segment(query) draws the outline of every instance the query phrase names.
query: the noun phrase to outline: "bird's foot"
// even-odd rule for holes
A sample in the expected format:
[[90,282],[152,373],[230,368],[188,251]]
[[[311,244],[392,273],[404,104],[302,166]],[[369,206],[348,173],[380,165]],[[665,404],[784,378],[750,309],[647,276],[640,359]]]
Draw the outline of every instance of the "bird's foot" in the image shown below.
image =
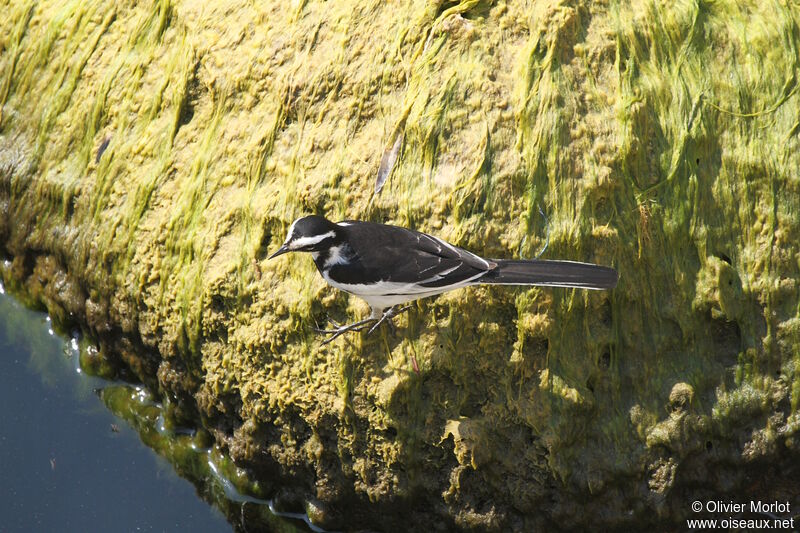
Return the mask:
[[[412,305],[407,305],[403,307],[391,307],[381,315],[381,317],[372,316],[351,324],[340,324],[326,314],[326,317],[334,329],[323,329],[318,326],[312,329],[321,335],[328,335],[329,337],[322,342],[323,345],[327,344],[336,338],[350,331],[361,331],[369,328],[368,335],[374,331],[385,322],[389,324],[394,332],[394,325],[392,322],[392,318],[411,309]],[[369,327],[374,321],[375,324]]]
[[378,321],[372,326],[368,332],[369,334],[376,330],[382,323],[387,322],[394,332],[394,325],[391,319],[406,311],[412,307],[412,305],[407,305],[401,308],[392,307],[385,311]]
[[314,331],[320,334],[330,336],[322,342],[322,345],[328,344],[341,335],[350,331],[360,331],[367,328],[370,324],[379,319],[371,317],[351,324],[344,325],[340,325],[328,317],[328,319],[333,325],[335,329],[327,330],[329,329],[314,328]]
[[[324,335],[328,335],[328,338],[323,341],[322,345],[328,344],[338,337],[347,332],[354,331],[361,331],[369,327],[367,334],[373,333],[383,322],[388,323],[394,331],[394,326],[391,319],[406,311],[412,307],[412,305],[408,305],[401,308],[393,307],[384,312],[381,317],[373,316],[368,318],[351,324],[341,325],[328,316],[327,317],[328,322],[333,325],[334,329],[324,329],[317,327],[313,328],[315,332]],[[370,327],[373,322],[376,323]]]

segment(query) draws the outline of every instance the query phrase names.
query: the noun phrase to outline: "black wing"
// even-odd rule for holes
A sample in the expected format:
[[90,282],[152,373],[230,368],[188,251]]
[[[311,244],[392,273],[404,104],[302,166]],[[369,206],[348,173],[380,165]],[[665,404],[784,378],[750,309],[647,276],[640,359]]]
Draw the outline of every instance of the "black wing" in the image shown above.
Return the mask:
[[399,227],[359,221],[345,221],[338,224],[344,229],[349,247],[349,263],[346,268],[333,267],[331,274],[342,282],[355,284],[364,283],[386,282],[414,284],[424,288],[440,288],[478,278],[495,268],[495,263],[483,259],[476,255],[427,234]]

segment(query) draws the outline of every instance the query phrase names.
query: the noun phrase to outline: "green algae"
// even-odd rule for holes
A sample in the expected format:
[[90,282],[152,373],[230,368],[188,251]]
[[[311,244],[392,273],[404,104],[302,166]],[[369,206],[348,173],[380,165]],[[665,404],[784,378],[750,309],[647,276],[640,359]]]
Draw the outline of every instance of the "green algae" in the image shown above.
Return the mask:
[[268,502],[257,498],[263,491],[258,482],[250,480],[243,471],[235,466],[230,459],[217,449],[208,448],[209,436],[202,431],[191,433],[184,430],[176,431],[170,427],[169,409],[155,403],[145,390],[127,385],[110,385],[101,389],[100,397],[109,410],[124,420],[136,430],[143,442],[167,461],[180,475],[196,484],[201,497],[222,511],[237,528],[247,529],[248,524],[255,524],[270,531],[283,532],[293,532],[305,530],[277,517],[270,511]]
[[[377,2],[276,4],[201,8],[193,2],[156,2],[146,5],[14,3],[1,33],[0,198],[5,203],[0,231],[6,254],[20,258],[12,275],[48,307],[85,315],[100,337],[132,336],[153,359],[126,352],[135,374],[163,393],[179,396],[238,461],[257,472],[264,461],[274,461],[323,502],[369,501],[380,510],[416,497],[431,501],[431,512],[460,527],[578,526],[580,517],[603,516],[609,525],[651,523],[650,510],[667,513],[662,495],[684,501],[679,465],[698,458],[709,441],[717,444],[709,465],[739,464],[758,450],[775,462],[788,460],[774,443],[794,441],[799,380],[800,182],[798,178],[798,9],[794,3],[675,2],[410,2],[403,10]],[[618,267],[621,285],[611,293],[478,287],[422,302],[398,323],[400,335],[353,336],[323,348],[309,330],[328,313],[338,319],[365,313],[365,306],[325,286],[306,257],[264,261],[296,215],[311,212],[414,226],[491,257],[532,256],[546,233],[539,206],[548,212],[549,242],[546,257],[593,261]],[[380,195],[372,193],[381,156],[399,142],[400,149]],[[65,292],[50,282],[62,270],[73,288]],[[419,377],[410,370],[412,354],[421,365]],[[629,499],[639,502],[632,516],[625,511]],[[603,505],[620,513],[594,514]]]

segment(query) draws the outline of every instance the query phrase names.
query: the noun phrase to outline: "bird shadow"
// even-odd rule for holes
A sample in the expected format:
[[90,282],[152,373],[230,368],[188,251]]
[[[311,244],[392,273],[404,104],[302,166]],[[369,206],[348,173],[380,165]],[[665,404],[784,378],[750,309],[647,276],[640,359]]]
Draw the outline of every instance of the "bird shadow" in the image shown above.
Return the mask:
[[[441,433],[449,421],[482,416],[482,409],[490,400],[485,381],[498,374],[495,370],[486,373],[487,368],[504,363],[487,355],[477,342],[482,336],[476,316],[495,321],[508,303],[487,304],[485,300],[469,298],[470,313],[453,312],[452,306],[420,301],[400,319],[396,319],[395,330],[385,324],[370,335],[360,332],[337,342],[342,350],[344,381],[352,385],[348,392],[360,394],[351,387],[369,375],[385,380],[372,408],[384,410],[386,427],[380,432],[383,438],[395,444],[409,479],[432,475],[421,462],[423,457],[441,456],[442,461],[453,461],[452,440]],[[508,339],[497,343],[496,349],[505,354],[514,339],[514,331],[500,333]],[[349,395],[350,415],[359,417],[353,409],[358,400]],[[418,361],[418,369],[414,369],[413,358]]]

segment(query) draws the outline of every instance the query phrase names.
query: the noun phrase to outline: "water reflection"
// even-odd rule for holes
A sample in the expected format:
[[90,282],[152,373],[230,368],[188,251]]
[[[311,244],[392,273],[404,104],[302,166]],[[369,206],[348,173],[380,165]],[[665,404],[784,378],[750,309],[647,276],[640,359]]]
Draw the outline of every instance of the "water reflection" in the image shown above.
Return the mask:
[[[285,521],[270,512],[271,502],[239,494],[230,479],[245,475],[217,450],[208,448],[208,437],[189,429],[166,430],[162,408],[143,388],[90,376],[81,370],[79,359],[83,347],[76,332],[66,339],[55,332],[48,316],[25,308],[7,295],[0,282],[0,482],[0,513],[3,531],[232,531],[308,531],[310,526],[298,520]],[[288,514],[288,518],[307,520],[303,515]]]

